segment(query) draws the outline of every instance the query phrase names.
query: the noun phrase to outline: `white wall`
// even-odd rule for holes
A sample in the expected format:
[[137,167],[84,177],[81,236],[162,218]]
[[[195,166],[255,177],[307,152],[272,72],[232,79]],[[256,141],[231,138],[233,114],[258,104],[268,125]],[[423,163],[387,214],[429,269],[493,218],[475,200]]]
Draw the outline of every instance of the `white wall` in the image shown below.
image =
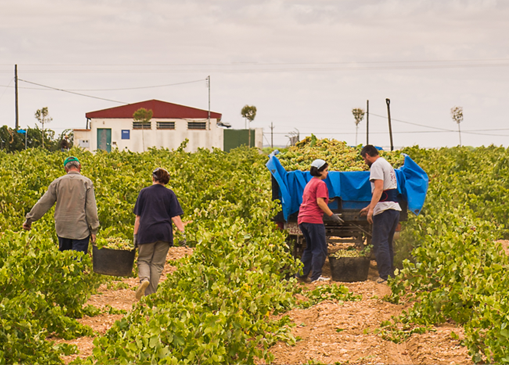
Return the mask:
[[[217,126],[216,119],[210,119],[210,130],[187,130],[187,121],[193,121],[206,122],[206,119],[152,119],[150,130],[132,129],[133,119],[90,119],[90,125],[91,127],[89,131],[79,130],[75,131],[74,144],[79,147],[79,140],[90,140],[90,146],[87,150],[94,151],[98,149],[97,136],[97,129],[111,129],[111,136],[112,150],[116,148],[120,150],[126,149],[135,152],[141,152],[149,147],[176,149],[187,138],[189,141],[186,150],[188,152],[194,152],[199,148],[205,148],[210,149],[213,147],[223,150],[223,129]],[[157,130],[157,122],[171,122],[175,122],[175,130]],[[121,130],[130,130],[130,139],[122,139]]]
[[[147,151],[149,147],[166,148],[171,150],[179,147],[182,141],[189,139],[186,150],[188,152],[195,152],[199,148],[205,148],[210,149],[213,147],[223,150],[224,144],[224,128],[218,127],[216,119],[210,119],[210,130],[187,130],[187,120],[177,119],[153,119],[150,130],[132,129],[133,119],[90,119],[90,130],[78,129],[74,131],[74,145],[79,147],[80,141],[87,140],[89,143],[89,147],[84,149],[91,151],[97,151],[97,129],[111,129],[111,135],[112,151],[116,148],[120,150],[129,150],[133,152],[138,152]],[[157,121],[175,121],[175,130],[157,130]],[[263,128],[255,128],[255,147],[259,148],[263,147]],[[130,139],[128,140],[121,138],[121,130],[130,130]],[[207,120],[201,119],[189,120],[202,122]]]

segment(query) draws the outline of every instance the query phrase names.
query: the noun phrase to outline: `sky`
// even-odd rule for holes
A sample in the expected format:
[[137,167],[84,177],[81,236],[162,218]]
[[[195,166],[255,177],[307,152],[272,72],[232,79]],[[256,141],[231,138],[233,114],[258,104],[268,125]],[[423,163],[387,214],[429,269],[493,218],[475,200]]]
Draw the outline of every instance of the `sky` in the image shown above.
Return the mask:
[[[429,148],[459,145],[477,146],[484,145],[509,146],[509,126],[506,108],[509,100],[509,1],[498,0],[256,0],[160,1],[150,0],[0,0],[0,125],[15,126],[14,65],[18,67],[19,126],[35,127],[34,111],[46,106],[53,120],[46,126],[60,133],[68,128],[85,128],[85,113],[144,100],[156,99],[203,109],[208,109],[208,91],[206,79],[210,75],[210,110],[222,113],[222,120],[237,129],[245,128],[246,122],[239,113],[244,105],[256,105],[257,115],[250,128],[264,128],[264,145],[270,145],[272,124],[274,145],[285,146],[292,134],[344,140],[350,145],[366,143],[366,117],[356,129],[352,108],[365,108],[369,99],[369,143],[385,147],[390,146],[386,99],[390,99],[394,148],[417,145]],[[464,120],[459,125],[450,118],[451,107],[463,107]]]

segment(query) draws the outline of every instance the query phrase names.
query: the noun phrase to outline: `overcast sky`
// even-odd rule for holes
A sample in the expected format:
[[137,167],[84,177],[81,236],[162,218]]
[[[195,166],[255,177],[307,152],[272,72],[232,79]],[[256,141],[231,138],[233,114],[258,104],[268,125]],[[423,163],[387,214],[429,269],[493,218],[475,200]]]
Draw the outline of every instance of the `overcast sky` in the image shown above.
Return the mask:
[[[462,145],[509,145],[508,105],[509,101],[509,1],[483,0],[303,0],[299,1],[227,0],[210,1],[98,0],[0,0],[0,125],[14,126],[14,64],[18,65],[20,120],[20,126],[35,126],[34,111],[47,105],[53,121],[47,126],[60,133],[66,128],[84,128],[87,112],[150,99],[157,99],[204,109],[208,108],[207,76],[211,76],[211,109],[223,114],[223,121],[231,123],[234,128],[244,128],[245,122],[239,114],[245,104],[256,105],[258,112],[251,128],[264,128],[266,145],[270,143],[270,123],[274,123],[274,144],[286,145],[288,133],[299,130],[301,138],[311,134],[356,143],[356,130],[351,108],[366,108],[366,100],[370,100],[370,144],[389,146],[386,99],[390,97],[395,147],[417,145],[424,147],[456,146],[459,142],[457,127],[449,114],[453,106],[463,106]],[[366,143],[366,119],[359,124],[358,143]],[[96,99],[41,87],[25,81],[110,100]]]

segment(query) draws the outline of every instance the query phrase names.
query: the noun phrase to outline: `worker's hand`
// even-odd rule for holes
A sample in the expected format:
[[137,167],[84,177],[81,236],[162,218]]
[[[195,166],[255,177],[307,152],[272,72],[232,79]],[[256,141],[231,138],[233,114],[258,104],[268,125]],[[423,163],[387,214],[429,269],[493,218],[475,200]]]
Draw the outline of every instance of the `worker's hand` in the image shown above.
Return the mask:
[[336,214],[332,214],[330,217],[334,224],[341,224],[345,222]]
[[371,209],[369,210],[368,211],[367,216],[367,220],[369,224],[373,224],[373,210]]
[[361,210],[359,214],[361,216],[367,215],[369,210],[369,206],[366,207],[362,209]]
[[182,237],[183,239],[178,242],[179,244],[179,246],[188,248],[187,245],[187,241],[185,233],[182,233]]
[[25,221],[22,226],[24,230],[30,231],[31,229],[31,223],[28,223],[28,221]]
[[138,234],[133,234],[133,243],[135,248],[139,247],[138,246]]
[[91,240],[92,244],[95,244],[96,240],[96,234],[91,234]]

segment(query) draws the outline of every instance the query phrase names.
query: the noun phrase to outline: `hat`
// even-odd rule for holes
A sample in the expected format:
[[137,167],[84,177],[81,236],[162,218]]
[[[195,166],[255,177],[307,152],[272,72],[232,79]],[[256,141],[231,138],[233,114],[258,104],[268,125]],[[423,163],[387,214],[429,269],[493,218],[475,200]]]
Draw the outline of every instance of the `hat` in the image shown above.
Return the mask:
[[72,161],[75,161],[79,163],[80,163],[78,159],[79,158],[73,157],[75,156],[71,156],[67,158],[66,158],[64,162],[64,168],[67,164],[68,163]]
[[311,163],[312,168],[313,167],[317,167],[315,168],[319,169],[326,164],[326,161],[325,161],[321,159],[317,159],[315,160]]

